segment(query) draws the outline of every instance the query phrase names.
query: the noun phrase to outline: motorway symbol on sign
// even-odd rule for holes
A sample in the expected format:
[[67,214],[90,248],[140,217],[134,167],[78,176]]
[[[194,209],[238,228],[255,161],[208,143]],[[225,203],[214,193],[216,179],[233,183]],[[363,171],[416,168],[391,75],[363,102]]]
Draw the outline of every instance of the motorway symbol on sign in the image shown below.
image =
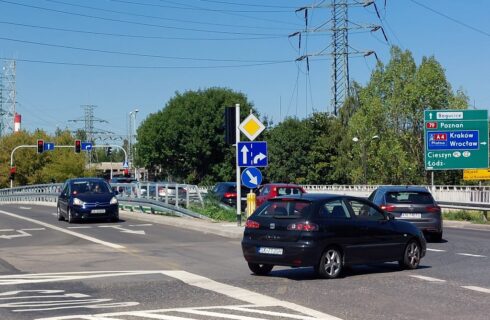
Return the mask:
[[424,110],[425,169],[427,170],[481,169],[482,168],[487,169],[489,167],[488,154],[488,110]]
[[54,150],[55,146],[55,144],[53,143],[48,142],[44,142],[44,151],[50,151]]
[[251,114],[239,125],[240,132],[244,133],[252,142],[265,128],[265,126],[257,119],[255,115]]
[[85,151],[89,151],[92,150],[92,146],[93,147],[91,142],[81,142],[81,149]]
[[251,189],[258,187],[261,184],[262,180],[262,175],[258,168],[252,167],[248,167],[243,171],[241,176],[242,184]]
[[253,142],[238,142],[238,165],[241,167],[247,167],[251,166],[258,167],[265,167],[268,165],[267,146],[267,142],[263,141],[259,141]]

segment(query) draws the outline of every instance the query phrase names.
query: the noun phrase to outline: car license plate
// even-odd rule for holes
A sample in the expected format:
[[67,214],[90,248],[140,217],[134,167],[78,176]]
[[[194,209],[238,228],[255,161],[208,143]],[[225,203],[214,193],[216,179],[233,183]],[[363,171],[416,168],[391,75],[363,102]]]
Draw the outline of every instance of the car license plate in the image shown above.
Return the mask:
[[263,247],[259,247],[259,248],[258,252],[262,254],[278,255],[282,255],[283,253],[283,249],[281,248],[275,248]]
[[90,211],[92,212],[90,213],[97,214],[101,214],[106,212],[105,209],[94,209]]
[[399,217],[404,218],[415,219],[419,219],[421,218],[421,214],[419,213],[401,213],[401,216]]

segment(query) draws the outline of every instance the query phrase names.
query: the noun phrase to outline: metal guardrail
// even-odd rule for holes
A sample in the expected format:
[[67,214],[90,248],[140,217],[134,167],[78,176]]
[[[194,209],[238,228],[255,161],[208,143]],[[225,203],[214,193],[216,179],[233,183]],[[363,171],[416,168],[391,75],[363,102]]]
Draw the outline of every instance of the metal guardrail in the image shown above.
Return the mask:
[[[179,216],[183,216],[204,219],[210,219],[187,209],[192,203],[203,206],[203,199],[200,191],[198,187],[194,185],[176,184],[140,183],[114,183],[110,185],[120,193],[116,196],[122,206],[126,206],[135,207],[142,211],[147,207],[152,212],[164,212]],[[43,205],[56,206],[58,196],[63,184],[44,184],[40,185],[33,185],[0,190],[0,204],[19,203],[35,203]],[[145,189],[151,191],[147,193],[140,192]],[[169,190],[174,190],[173,194]],[[165,196],[161,196],[164,192]],[[160,192],[155,191],[160,190]]]

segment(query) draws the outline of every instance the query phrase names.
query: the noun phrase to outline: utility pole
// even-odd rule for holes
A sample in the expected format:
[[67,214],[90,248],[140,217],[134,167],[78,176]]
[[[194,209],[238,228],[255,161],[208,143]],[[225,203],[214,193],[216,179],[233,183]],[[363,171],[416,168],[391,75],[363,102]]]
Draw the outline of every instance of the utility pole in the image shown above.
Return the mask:
[[[356,0],[352,1],[344,0],[331,0],[330,4],[322,4],[323,2],[299,8],[295,12],[304,12],[305,30],[295,32],[289,35],[289,37],[299,37],[298,49],[301,50],[302,39],[310,33],[331,33],[331,41],[329,46],[330,52],[326,52],[326,48],[318,52],[314,53],[305,52],[295,61],[306,61],[306,68],[308,74],[310,67],[309,59],[313,57],[324,56],[330,56],[332,60],[332,69],[331,106],[335,117],[343,105],[346,99],[350,95],[349,56],[368,56],[373,54],[377,57],[376,53],[371,50],[364,51],[355,49],[349,41],[349,30],[356,29],[368,29],[372,32],[381,30],[386,41],[388,40],[382,26],[378,25],[363,25],[354,23],[348,19],[349,8],[354,7],[365,7],[373,5],[379,19],[381,19],[374,0]],[[310,11],[321,8],[329,8],[331,11],[331,18],[327,21],[314,26],[312,24]],[[329,24],[330,28],[323,28]]]
[[0,81],[0,136],[12,133],[14,132],[14,119],[16,111],[16,60],[7,60],[2,68],[2,75]]

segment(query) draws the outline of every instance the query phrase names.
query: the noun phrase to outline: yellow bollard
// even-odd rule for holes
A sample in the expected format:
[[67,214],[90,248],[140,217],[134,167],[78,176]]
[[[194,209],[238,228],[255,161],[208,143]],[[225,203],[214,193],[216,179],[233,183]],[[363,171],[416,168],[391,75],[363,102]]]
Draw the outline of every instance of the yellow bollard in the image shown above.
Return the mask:
[[255,193],[251,191],[251,192],[247,194],[247,208],[246,210],[247,218],[251,216],[255,210],[256,208],[256,195]]

